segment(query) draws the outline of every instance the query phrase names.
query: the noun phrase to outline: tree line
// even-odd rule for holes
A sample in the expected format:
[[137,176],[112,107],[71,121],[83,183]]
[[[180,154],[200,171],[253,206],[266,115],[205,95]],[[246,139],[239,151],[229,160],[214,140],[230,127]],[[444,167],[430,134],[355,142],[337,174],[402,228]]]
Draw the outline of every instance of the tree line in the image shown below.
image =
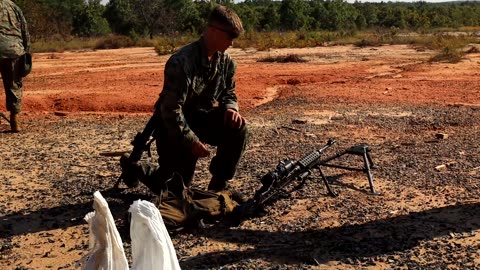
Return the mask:
[[81,38],[102,37],[110,34],[123,35],[131,37],[150,37],[200,33],[204,28],[208,14],[215,4],[223,4],[231,7],[239,14],[247,31],[353,31],[377,28],[394,28],[416,31],[426,31],[437,28],[480,27],[480,2],[476,1],[434,3],[420,2],[407,3],[397,2],[363,3],[359,2],[351,3],[341,0],[285,0],[281,1],[263,0],[248,0],[236,4],[231,0],[204,1],[180,0],[110,0],[105,6],[98,0],[13,0],[23,11],[28,23],[33,41],[40,40],[66,40],[76,37]]

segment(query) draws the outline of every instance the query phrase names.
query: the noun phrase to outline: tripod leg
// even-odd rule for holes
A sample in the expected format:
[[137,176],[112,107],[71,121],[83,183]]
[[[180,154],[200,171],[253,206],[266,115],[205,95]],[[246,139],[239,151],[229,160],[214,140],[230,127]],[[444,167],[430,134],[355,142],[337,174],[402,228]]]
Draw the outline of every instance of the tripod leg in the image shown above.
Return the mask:
[[328,182],[328,181],[321,168],[319,166],[318,169],[325,184],[329,195],[333,197],[338,197],[338,194],[334,191],[333,190]]
[[363,154],[363,156],[365,167],[366,172],[370,187],[371,193],[375,195],[379,195],[381,193],[376,192],[375,187],[374,189],[373,178],[371,172],[369,161],[369,156],[366,151]]

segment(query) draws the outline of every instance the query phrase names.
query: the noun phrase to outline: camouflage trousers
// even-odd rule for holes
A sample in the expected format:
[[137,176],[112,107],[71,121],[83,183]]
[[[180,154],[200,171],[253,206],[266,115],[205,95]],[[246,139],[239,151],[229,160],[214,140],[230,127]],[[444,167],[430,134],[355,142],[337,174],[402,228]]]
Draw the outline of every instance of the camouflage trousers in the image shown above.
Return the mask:
[[19,58],[14,59],[0,59],[0,73],[2,77],[5,92],[6,100],[6,109],[11,112],[18,113],[21,111],[22,93],[22,81],[23,79],[20,74],[21,71]]
[[[209,170],[212,175],[212,179],[225,183],[233,178],[245,150],[248,138],[248,131],[247,126],[237,129],[228,128],[224,124],[224,110],[217,108],[209,112],[205,112],[185,113],[185,117],[189,126],[199,138],[203,142],[209,145],[216,146],[216,152],[214,157],[210,160]],[[183,190],[183,186],[190,186],[193,179],[197,161],[197,158],[192,154],[191,149],[185,147],[179,138],[169,138],[165,129],[160,129],[156,138],[157,151],[159,156],[158,165],[154,164],[141,164],[141,172],[138,179],[150,188],[153,192],[157,194],[166,187],[164,182],[172,177],[173,173],[178,173],[183,180],[183,185],[181,183],[170,183],[168,188],[173,189]]]

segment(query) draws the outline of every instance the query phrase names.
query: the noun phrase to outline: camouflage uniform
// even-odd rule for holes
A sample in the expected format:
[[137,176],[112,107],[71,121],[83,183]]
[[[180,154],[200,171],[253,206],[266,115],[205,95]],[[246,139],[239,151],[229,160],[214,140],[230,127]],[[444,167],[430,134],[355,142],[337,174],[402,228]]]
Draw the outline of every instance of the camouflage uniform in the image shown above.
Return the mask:
[[6,98],[6,106],[7,110],[13,113],[18,113],[21,111],[22,89],[22,77],[21,72],[22,68],[19,60],[21,56],[30,51],[30,37],[27,28],[27,24],[22,12],[19,7],[9,0],[0,0],[0,70],[4,86]]
[[197,140],[217,147],[216,155],[211,161],[209,169],[215,181],[226,182],[234,177],[237,165],[243,154],[246,144],[248,132],[246,125],[239,129],[232,129],[224,126],[224,114],[227,109],[239,110],[236,97],[234,76],[237,65],[227,53],[216,52],[210,63],[207,56],[203,38],[186,46],[171,57],[166,63],[164,87],[155,106],[155,114],[159,115],[162,120],[156,132],[156,143],[159,156],[159,164],[161,169],[143,165],[144,176],[143,181],[153,192],[158,192],[161,179],[167,179],[174,172],[178,172],[183,178],[185,186],[189,186],[193,178],[197,159],[192,153],[192,143]]

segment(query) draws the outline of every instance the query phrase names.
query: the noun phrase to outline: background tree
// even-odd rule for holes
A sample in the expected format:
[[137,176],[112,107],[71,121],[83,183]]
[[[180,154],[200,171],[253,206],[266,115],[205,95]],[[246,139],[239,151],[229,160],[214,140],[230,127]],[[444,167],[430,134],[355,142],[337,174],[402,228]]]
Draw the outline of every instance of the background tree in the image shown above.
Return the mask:
[[268,1],[264,7],[260,10],[261,14],[261,18],[259,22],[261,29],[262,29],[266,31],[272,31],[280,28],[281,18],[279,11],[279,5],[274,2],[270,1]]
[[105,17],[114,33],[122,35],[126,35],[130,36],[135,34],[140,28],[138,25],[137,20],[136,14],[134,13],[133,4],[130,0],[110,0],[106,6],[103,16]]
[[260,9],[259,8],[255,8],[255,6],[249,5],[239,5],[236,9],[236,11],[239,16],[242,20],[243,28],[244,26],[245,31],[261,30],[260,27],[260,20],[262,17],[262,13],[261,15],[259,11]]
[[341,30],[355,30],[356,26],[355,24],[356,18],[358,14],[356,9],[350,4],[341,0],[334,0],[330,1],[326,1],[325,6],[328,12],[327,17],[323,19],[323,25],[325,29],[334,31]]
[[103,16],[106,7],[101,4],[101,0],[87,0],[86,5],[78,10],[78,12],[74,15],[73,20],[73,34],[84,37],[103,36],[111,32],[108,22]]
[[[198,33],[203,30],[206,21],[203,16],[201,10],[197,4],[190,0],[177,0],[176,4],[173,4],[172,7],[174,10],[178,10],[179,17],[178,15],[177,20],[178,27],[177,31],[184,32],[194,33]],[[203,5],[212,6],[209,4],[203,3]]]
[[354,8],[359,12],[360,16],[362,16],[365,18],[365,22],[367,27],[377,26],[379,21],[378,16],[378,7],[376,4],[368,3],[363,3],[357,2],[353,4]]
[[328,20],[329,14],[327,8],[326,8],[323,0],[314,0],[310,2],[310,16],[312,19],[312,26],[311,28],[316,30],[325,29],[328,27]]
[[285,0],[281,2],[280,11],[280,15],[281,27],[286,30],[308,30],[309,26],[309,21],[310,17],[308,15],[308,9],[309,9],[307,1],[297,0]]
[[239,3],[229,0],[110,0],[104,7],[99,0],[14,0],[22,9],[27,20],[33,41],[42,40],[68,40],[75,36],[86,37],[102,36],[112,32],[119,35],[127,35],[131,37],[148,37],[152,38],[156,35],[174,35],[186,33],[198,33],[204,29],[208,15],[215,5],[220,4],[226,5],[236,10],[242,20],[247,31],[285,31],[310,30],[353,31],[366,28],[388,28],[393,27],[416,31],[423,31],[432,28],[452,27],[452,28],[480,26],[480,1],[436,3],[416,2],[411,3],[395,2],[365,3],[360,2],[350,3],[343,0],[285,0],[281,1],[265,0],[249,0]]
[[161,32],[165,33],[166,32],[172,30],[175,25],[175,14],[174,10],[170,9],[166,0],[131,0],[133,3],[133,8],[134,12],[138,15],[139,22],[143,25],[148,36],[152,39],[154,34]]

